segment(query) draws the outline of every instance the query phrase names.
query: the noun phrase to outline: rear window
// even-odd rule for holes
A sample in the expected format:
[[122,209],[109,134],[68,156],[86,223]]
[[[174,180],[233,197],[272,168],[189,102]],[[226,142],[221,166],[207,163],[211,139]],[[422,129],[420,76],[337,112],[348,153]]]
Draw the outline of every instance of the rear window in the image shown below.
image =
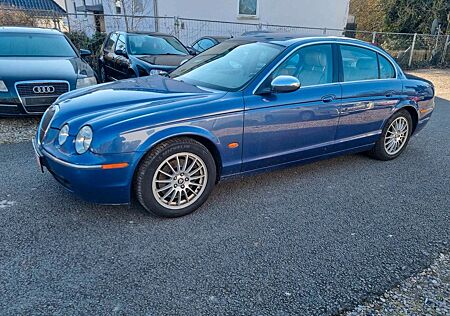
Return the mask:
[[0,34],[0,56],[5,57],[11,56],[14,57],[77,57],[76,53],[65,37],[61,35],[41,34],[2,33],[1,33]]
[[396,77],[396,73],[394,68],[392,64],[386,58],[379,54],[378,55],[379,59],[380,75],[380,79],[389,79],[394,78]]

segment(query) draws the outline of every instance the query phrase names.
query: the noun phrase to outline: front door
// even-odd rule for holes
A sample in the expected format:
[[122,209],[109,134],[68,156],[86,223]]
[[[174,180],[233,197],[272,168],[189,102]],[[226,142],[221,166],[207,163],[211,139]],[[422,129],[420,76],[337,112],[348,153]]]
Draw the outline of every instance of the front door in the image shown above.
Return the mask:
[[111,33],[103,49],[103,66],[107,79],[115,78],[116,74],[115,73],[115,56],[114,49],[117,41],[118,35],[117,33]]
[[119,79],[124,79],[129,78],[131,73],[129,69],[130,64],[127,50],[126,39],[124,35],[120,34],[117,41],[115,48],[115,67],[116,79],[121,80]]
[[[322,155],[327,153],[328,146],[334,142],[339,115],[338,110],[341,100],[341,89],[333,63],[333,44],[319,44],[301,48],[295,52],[274,71],[265,81],[255,94],[244,97],[245,102],[243,164],[243,171],[248,171],[300,160]],[[288,93],[274,93],[258,94],[258,91],[263,90],[269,86],[273,78],[282,75],[296,76],[302,85],[297,91]]]

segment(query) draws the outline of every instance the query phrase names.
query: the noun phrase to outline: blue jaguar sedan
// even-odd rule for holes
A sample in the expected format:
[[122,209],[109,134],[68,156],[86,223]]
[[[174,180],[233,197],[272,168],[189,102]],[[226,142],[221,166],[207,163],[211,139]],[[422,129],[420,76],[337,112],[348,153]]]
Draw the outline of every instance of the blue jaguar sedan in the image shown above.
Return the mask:
[[347,153],[366,152],[376,159],[389,160],[396,158],[404,151],[412,135],[417,133],[427,124],[434,109],[434,87],[430,82],[406,75],[389,55],[381,49],[358,40],[336,37],[302,37],[289,34],[275,34],[269,33],[230,39],[189,60],[166,77],[157,75],[115,82],[73,91],[63,95],[45,112],[33,143],[40,167],[44,167],[67,189],[90,201],[107,204],[128,204],[135,196],[146,210],[160,216],[175,217],[191,213],[202,205],[218,181],[227,177],[317,160]]

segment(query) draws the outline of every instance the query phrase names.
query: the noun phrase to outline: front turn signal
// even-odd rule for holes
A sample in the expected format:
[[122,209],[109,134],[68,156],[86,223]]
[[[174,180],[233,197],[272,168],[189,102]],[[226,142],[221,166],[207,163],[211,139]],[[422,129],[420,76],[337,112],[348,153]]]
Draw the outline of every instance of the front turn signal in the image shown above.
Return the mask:
[[105,169],[119,169],[128,167],[129,165],[129,164],[125,162],[123,163],[108,164],[102,165],[102,167],[100,168]]

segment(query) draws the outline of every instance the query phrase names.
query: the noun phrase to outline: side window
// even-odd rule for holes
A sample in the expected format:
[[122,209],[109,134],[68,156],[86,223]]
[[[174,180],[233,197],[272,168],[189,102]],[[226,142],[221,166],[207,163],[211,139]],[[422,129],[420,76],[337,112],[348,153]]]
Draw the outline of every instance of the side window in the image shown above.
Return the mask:
[[121,50],[125,52],[126,52],[126,41],[124,35],[120,35],[117,41],[116,48],[115,47],[116,52],[117,50]]
[[202,52],[214,46],[214,42],[212,40],[208,39],[200,39],[193,47],[193,48],[200,52]]
[[112,33],[109,37],[105,45],[104,50],[106,51],[110,51],[112,50],[117,39],[117,35],[116,33]]
[[214,46],[214,42],[212,40],[208,39],[204,39],[199,42],[199,45],[203,51],[208,49]]
[[347,45],[341,45],[340,47],[341,51],[343,66],[344,81],[347,82],[352,81],[371,80],[378,79],[378,64],[377,53],[373,51],[366,49],[358,47]]
[[331,44],[324,44],[320,45],[315,45],[302,48],[292,55],[277,68],[271,77],[273,80],[276,76],[285,75],[293,76],[298,78],[302,87],[309,86],[331,83],[333,82],[333,56]]
[[200,41],[198,41],[191,47],[194,49],[199,52],[203,52],[202,51],[199,44],[200,44]]
[[380,79],[389,79],[394,78],[396,77],[396,73],[394,68],[390,61],[389,61],[384,57],[382,55],[378,54],[379,61],[380,75]]

